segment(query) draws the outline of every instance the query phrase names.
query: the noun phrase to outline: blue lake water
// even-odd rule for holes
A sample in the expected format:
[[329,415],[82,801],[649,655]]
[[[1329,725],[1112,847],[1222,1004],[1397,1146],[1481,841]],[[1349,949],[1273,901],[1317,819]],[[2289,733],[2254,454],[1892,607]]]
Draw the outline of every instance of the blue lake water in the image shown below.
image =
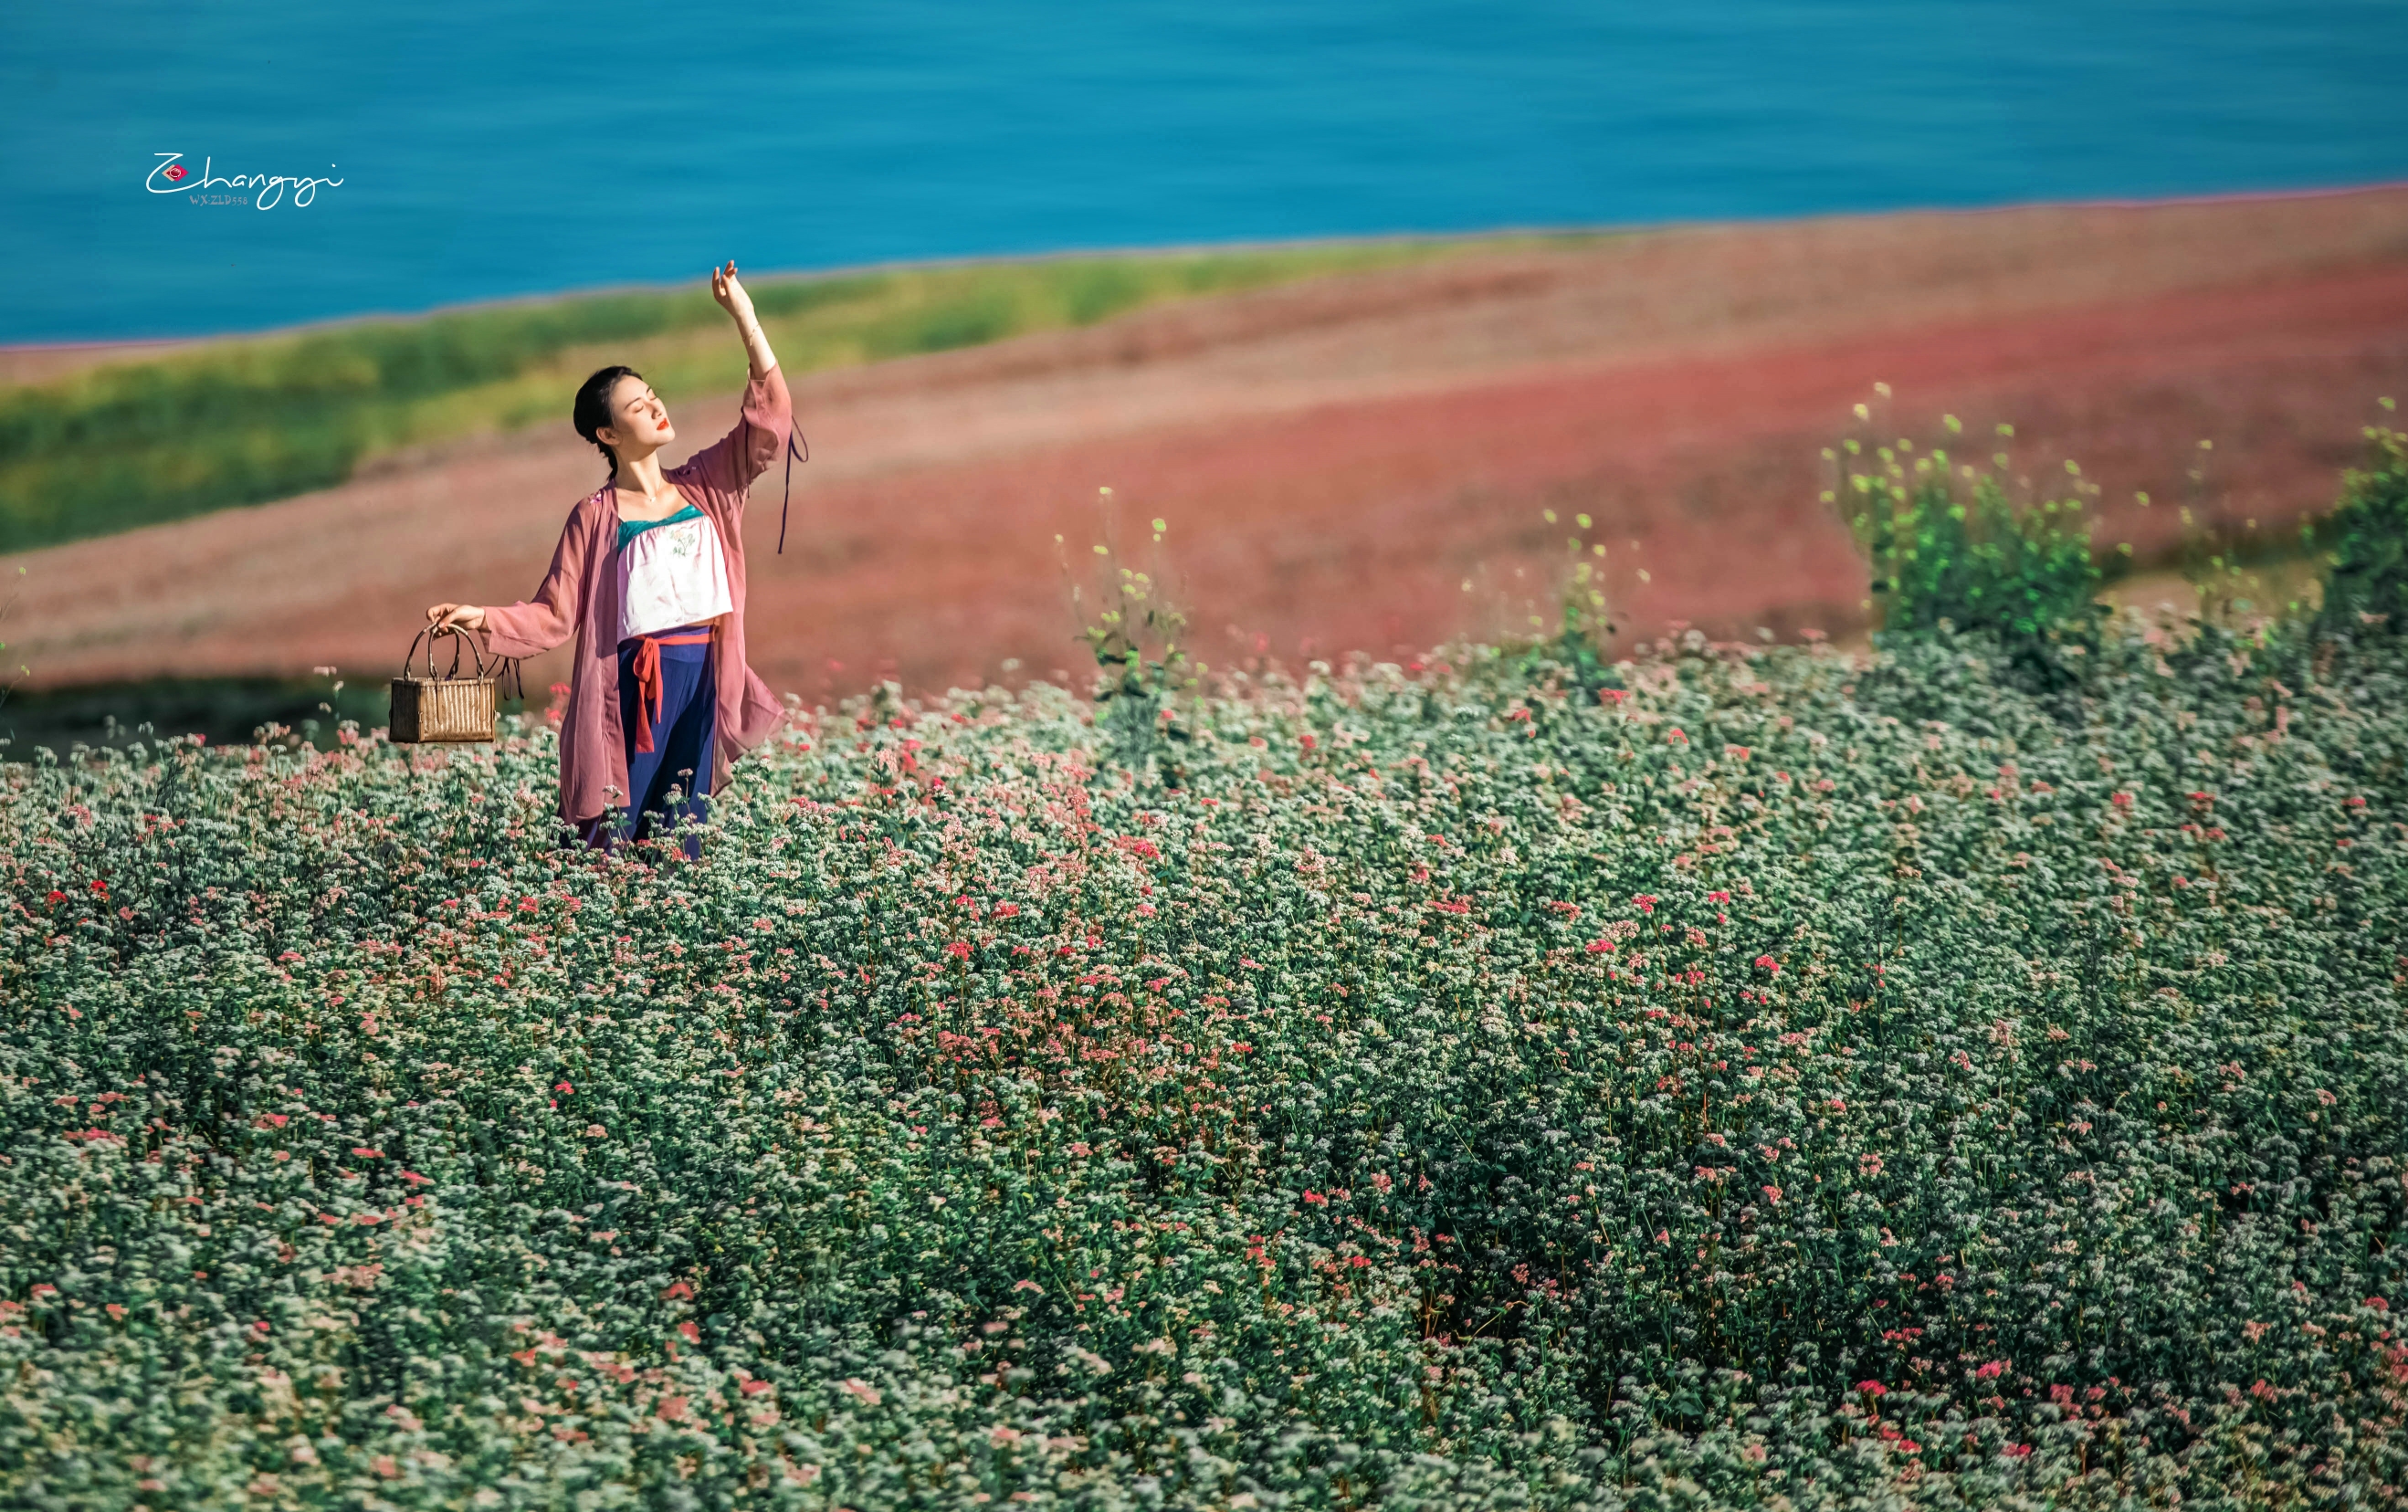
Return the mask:
[[[13,7],[0,61],[0,119],[12,203],[0,220],[0,342],[227,333],[560,290],[695,279],[721,258],[756,274],[894,260],[1383,233],[1790,216],[1800,213],[2331,186],[2408,177],[2408,13],[2397,0],[2123,0],[2119,3],[1891,0],[1821,5],[1412,0],[1128,0],[1110,5],[883,0],[846,7],[493,4],[390,7],[287,3],[175,7],[84,0]],[[252,204],[193,203],[202,176],[326,176],[308,206],[220,184],[209,193]],[[181,186],[151,176],[166,152],[191,169]]]

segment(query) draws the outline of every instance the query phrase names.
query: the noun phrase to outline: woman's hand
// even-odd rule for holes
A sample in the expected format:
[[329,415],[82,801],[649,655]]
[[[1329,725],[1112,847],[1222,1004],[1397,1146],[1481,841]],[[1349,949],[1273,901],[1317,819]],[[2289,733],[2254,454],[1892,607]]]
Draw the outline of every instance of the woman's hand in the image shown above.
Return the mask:
[[750,296],[738,280],[736,265],[731,259],[724,268],[713,268],[712,288],[715,298],[734,320],[747,350],[751,377],[755,379],[763,378],[776,364],[776,358],[769,347],[755,312]]
[[752,300],[738,279],[736,265],[731,259],[724,268],[714,267],[711,276],[713,297],[736,321],[740,328],[752,326],[755,321]]
[[446,603],[430,606],[426,612],[429,620],[438,631],[455,628],[472,631],[482,630],[485,626],[485,608],[472,605]]

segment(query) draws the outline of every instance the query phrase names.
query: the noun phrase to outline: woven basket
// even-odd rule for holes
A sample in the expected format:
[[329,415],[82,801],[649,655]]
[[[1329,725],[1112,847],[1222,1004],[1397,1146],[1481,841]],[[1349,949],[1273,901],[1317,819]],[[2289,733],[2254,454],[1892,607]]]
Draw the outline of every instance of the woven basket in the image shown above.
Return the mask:
[[[514,678],[519,676],[516,660],[497,658],[490,671],[468,632],[452,627],[435,627],[419,632],[406,653],[402,676],[392,680],[389,739],[395,743],[466,743],[495,740],[501,680],[505,667]],[[435,637],[445,634],[455,637],[449,671],[438,676],[435,664]],[[414,676],[410,664],[421,640],[426,643],[425,677]],[[476,670],[472,676],[460,676],[459,648],[466,642]],[[518,682],[518,696],[523,699],[523,684]]]

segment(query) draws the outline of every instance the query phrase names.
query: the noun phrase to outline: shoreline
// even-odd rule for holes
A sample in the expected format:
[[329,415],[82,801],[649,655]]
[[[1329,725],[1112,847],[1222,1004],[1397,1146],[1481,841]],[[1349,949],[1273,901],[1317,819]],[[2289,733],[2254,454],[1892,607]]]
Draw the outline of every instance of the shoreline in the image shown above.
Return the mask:
[[[892,273],[1099,259],[1254,253],[1336,248],[1437,244],[1472,250],[1532,240],[1592,240],[1926,217],[1996,217],[2051,211],[2150,210],[2338,199],[2408,191],[2408,178],[2350,184],[2218,192],[2152,198],[2114,197],[2036,200],[1967,206],[1927,205],[1864,211],[1836,210],[1799,215],[1618,223],[1504,225],[1462,232],[1408,230],[1366,235],[1114,247],[1065,247],[1044,251],[891,260],[825,268],[772,270],[752,276],[757,284],[802,282]],[[684,283],[631,281],[466,301],[410,311],[366,310],[288,325],[200,335],[0,342],[0,387],[40,382],[123,357],[140,360],[213,344],[276,339],[384,321],[404,321],[580,298],[681,292]]]

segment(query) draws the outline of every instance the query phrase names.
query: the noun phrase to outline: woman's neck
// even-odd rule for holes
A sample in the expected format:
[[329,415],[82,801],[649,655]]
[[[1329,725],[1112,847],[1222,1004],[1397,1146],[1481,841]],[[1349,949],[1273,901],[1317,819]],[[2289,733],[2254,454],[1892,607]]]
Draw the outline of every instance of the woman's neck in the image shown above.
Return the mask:
[[676,492],[675,489],[666,481],[655,454],[648,454],[625,463],[619,468],[613,479],[614,485],[623,493],[638,495],[656,505]]

